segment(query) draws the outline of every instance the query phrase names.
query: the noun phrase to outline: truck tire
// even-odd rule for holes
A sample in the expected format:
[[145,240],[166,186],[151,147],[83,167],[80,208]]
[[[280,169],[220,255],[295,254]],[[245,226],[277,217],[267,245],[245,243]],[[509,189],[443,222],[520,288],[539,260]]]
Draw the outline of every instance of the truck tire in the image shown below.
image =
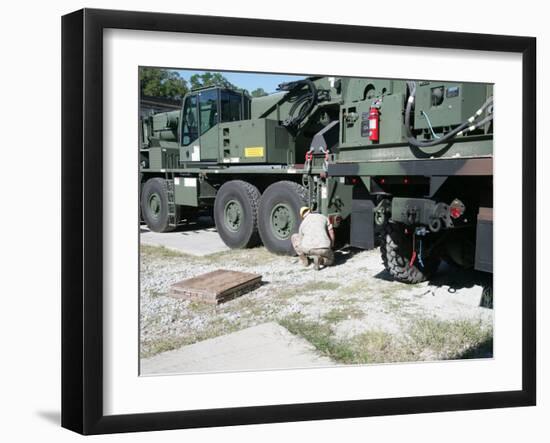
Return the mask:
[[493,309],[493,290],[492,285],[487,285],[483,286],[482,294],[480,300],[480,307],[483,307],[489,309]]
[[427,280],[435,273],[440,263],[439,257],[423,257],[422,260],[424,267],[421,266],[417,258],[411,266],[410,262],[412,255],[412,239],[410,235],[405,234],[403,225],[391,223],[387,223],[380,249],[384,266],[394,279],[401,282],[413,284]]
[[233,249],[239,249],[252,247],[258,245],[260,241],[257,225],[258,211],[258,206],[260,198],[260,193],[255,186],[247,182],[240,180],[232,180],[222,185],[217,193],[215,200],[213,213],[216,227],[219,235],[227,246]]
[[291,235],[297,232],[301,221],[299,213],[301,207],[307,205],[307,195],[304,187],[294,182],[288,181],[281,181],[272,184],[266,189],[262,196],[259,207],[259,213],[258,226],[261,239],[263,243],[269,251],[277,254],[292,255],[296,255],[291,242]]
[[141,194],[141,210],[142,216],[149,229],[155,232],[168,232],[174,230],[175,226],[169,226],[168,207],[168,189],[166,181],[161,178],[150,178],[143,186]]

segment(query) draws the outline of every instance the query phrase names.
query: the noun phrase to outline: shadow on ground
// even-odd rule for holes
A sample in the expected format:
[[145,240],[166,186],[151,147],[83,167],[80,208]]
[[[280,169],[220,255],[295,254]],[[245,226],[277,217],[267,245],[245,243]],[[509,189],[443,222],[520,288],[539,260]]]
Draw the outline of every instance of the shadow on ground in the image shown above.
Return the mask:
[[470,288],[474,286],[483,286],[483,287],[492,285],[492,274],[478,271],[471,269],[465,269],[443,261],[435,275],[430,280],[430,285],[440,287],[445,286],[449,286],[448,292],[454,292],[459,289]]
[[[461,289],[471,288],[477,286],[487,287],[492,285],[492,274],[482,272],[471,269],[464,269],[452,264],[443,261],[440,266],[429,282],[429,286],[442,287],[448,287],[447,291],[453,293]],[[391,282],[396,281],[386,269],[373,276],[375,278]]]
[[489,358],[493,358],[493,338],[489,338],[476,346],[467,350],[459,354],[454,358],[459,359],[468,359]]
[[345,264],[347,260],[351,259],[353,256],[362,251],[362,250],[349,246],[347,246],[334,251],[334,255],[335,259],[334,262],[334,266],[337,266]]
[[[215,224],[213,218],[206,216],[201,216],[196,220],[190,221],[179,225],[173,232],[182,232],[197,231],[206,229],[211,228],[215,228]],[[145,224],[140,226],[140,234],[150,232],[150,231]]]
[[36,415],[46,421],[52,423],[50,424],[59,425],[61,424],[61,415],[60,411],[55,410],[52,410],[48,411],[36,411]]

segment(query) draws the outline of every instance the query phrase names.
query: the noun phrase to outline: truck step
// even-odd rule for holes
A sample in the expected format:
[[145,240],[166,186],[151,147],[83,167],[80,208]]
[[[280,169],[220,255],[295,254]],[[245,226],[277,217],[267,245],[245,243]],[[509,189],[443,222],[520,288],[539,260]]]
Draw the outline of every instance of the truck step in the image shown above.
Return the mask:
[[177,227],[177,219],[175,199],[175,195],[174,180],[166,179],[167,186],[167,190],[168,210],[168,223],[170,227]]

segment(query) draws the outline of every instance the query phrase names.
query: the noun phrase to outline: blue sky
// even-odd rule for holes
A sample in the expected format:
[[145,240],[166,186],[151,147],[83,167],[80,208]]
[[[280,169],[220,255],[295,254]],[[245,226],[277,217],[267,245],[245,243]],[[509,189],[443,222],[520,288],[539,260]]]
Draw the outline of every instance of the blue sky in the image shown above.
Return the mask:
[[[245,73],[237,72],[209,71],[212,72],[220,72],[233,84],[241,88],[247,89],[250,92],[257,88],[262,88],[269,93],[275,92],[277,87],[280,83],[292,81],[303,78],[303,76],[296,76],[280,74]],[[201,74],[208,71],[182,70],[176,70],[182,78],[189,82],[190,77],[195,74]]]

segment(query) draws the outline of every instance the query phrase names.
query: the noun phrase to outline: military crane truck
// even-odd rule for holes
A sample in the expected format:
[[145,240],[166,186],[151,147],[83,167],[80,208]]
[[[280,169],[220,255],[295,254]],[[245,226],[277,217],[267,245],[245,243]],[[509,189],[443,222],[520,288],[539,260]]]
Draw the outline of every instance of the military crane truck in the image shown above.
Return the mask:
[[274,254],[293,254],[290,236],[300,227],[299,208],[306,205],[327,216],[335,227],[338,238],[357,248],[372,249],[379,243],[384,265],[394,279],[413,284],[429,278],[442,259],[492,273],[492,219],[493,87],[487,84],[359,78],[309,77],[280,85],[277,93],[252,99],[245,92],[219,87],[208,87],[191,91],[184,97],[181,110],[147,116],[142,122],[140,159],[141,203],[142,218],[151,230],[158,232],[170,231],[204,211],[211,211],[219,235],[229,248],[249,248],[261,243]]

